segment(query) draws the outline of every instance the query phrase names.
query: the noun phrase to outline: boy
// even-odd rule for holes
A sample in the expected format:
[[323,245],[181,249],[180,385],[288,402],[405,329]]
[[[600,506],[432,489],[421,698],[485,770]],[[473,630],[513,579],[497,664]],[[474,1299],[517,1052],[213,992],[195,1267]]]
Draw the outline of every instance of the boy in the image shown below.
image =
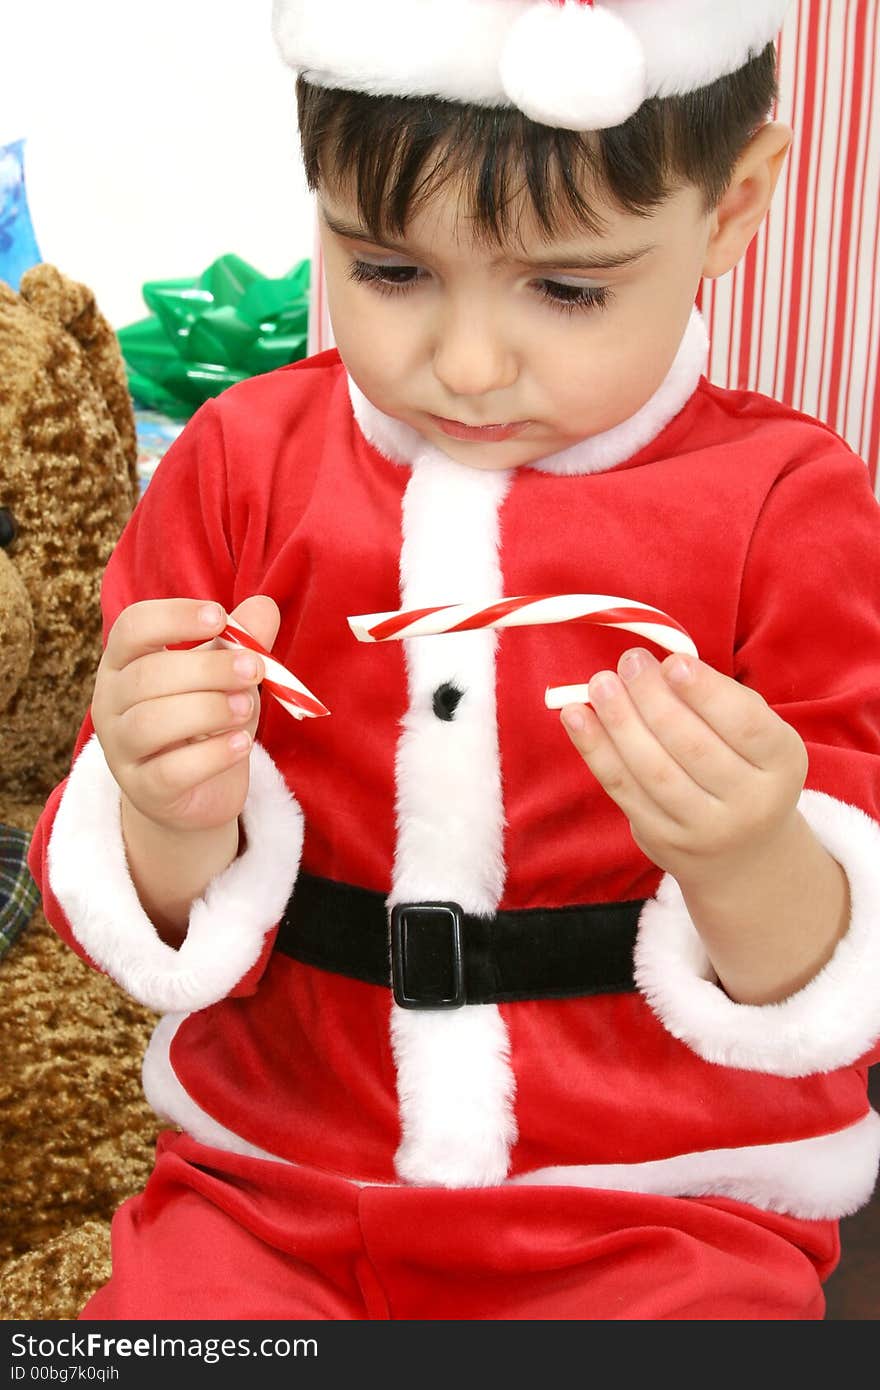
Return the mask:
[[[393,1319],[817,1319],[838,1252],[837,1219],[869,1199],[880,1153],[880,1123],[865,1099],[866,1065],[879,1057],[880,747],[880,518],[863,466],[830,430],[764,398],[707,384],[705,331],[692,307],[701,277],[729,271],[759,228],[784,160],[790,132],[765,120],[773,96],[773,37],[785,6],[753,0],[724,20],[703,0],[560,6],[548,0],[378,0],[278,1],[275,32],[297,72],[306,169],[319,201],[337,353],[243,384],[200,413],[162,464],[108,566],[104,591],[107,644],[70,778],[49,800],[31,852],[51,918],[78,951],[163,1015],[144,1065],[147,1097],[171,1121],[147,1189],[114,1219],[114,1274],[84,1316]],[[584,592],[627,597],[665,610],[693,636],[702,660],[658,657],[614,631],[568,625],[473,631],[359,648],[347,616],[525,595]],[[206,647],[228,611],[331,705],[332,718],[296,727],[273,700],[259,701],[260,660]],[[563,711],[569,744],[542,705],[543,688],[590,675],[590,703]]]

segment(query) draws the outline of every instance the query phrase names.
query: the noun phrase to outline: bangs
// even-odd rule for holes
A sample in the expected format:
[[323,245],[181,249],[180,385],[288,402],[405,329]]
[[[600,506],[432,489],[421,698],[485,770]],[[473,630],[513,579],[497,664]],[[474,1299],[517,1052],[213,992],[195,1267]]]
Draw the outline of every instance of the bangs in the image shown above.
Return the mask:
[[[325,92],[300,84],[300,129],[312,127],[310,117],[319,113],[322,134],[314,139],[306,171],[309,188],[350,186],[364,227],[380,239],[404,235],[411,217],[447,185],[457,185],[475,238],[505,243],[515,237],[523,207],[532,209],[538,229],[549,242],[573,222],[598,236],[603,228],[599,192],[606,180],[599,137],[537,125],[516,110],[471,107],[423,99],[371,98],[349,93]],[[646,213],[669,193],[657,165],[648,187],[641,185],[635,198],[623,191],[627,211]]]
[[457,185],[475,238],[503,243],[516,236],[523,209],[532,211],[538,232],[549,241],[574,225],[599,236],[606,225],[600,209],[609,202],[627,213],[645,217],[686,182],[701,188],[707,210],[715,206],[725,191],[740,151],[766,118],[776,94],[775,46],[771,44],[745,67],[706,88],[682,97],[647,100],[624,125],[597,132],[572,132],[534,123],[515,108],[486,108],[424,98],[381,97],[313,86],[300,77],[297,84],[299,123],[307,183],[311,189],[348,187],[353,191],[363,226],[380,239],[404,236],[410,218],[446,185]]

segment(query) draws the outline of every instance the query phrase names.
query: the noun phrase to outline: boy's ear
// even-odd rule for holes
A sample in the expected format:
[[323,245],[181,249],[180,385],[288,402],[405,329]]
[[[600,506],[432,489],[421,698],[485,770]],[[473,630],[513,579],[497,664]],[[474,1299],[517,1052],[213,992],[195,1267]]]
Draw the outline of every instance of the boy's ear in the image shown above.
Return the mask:
[[743,256],[765,217],[792,141],[792,130],[780,122],[769,122],[756,132],[740,155],[727,190],[711,216],[711,230],[702,274],[708,278],[717,278],[733,268]]

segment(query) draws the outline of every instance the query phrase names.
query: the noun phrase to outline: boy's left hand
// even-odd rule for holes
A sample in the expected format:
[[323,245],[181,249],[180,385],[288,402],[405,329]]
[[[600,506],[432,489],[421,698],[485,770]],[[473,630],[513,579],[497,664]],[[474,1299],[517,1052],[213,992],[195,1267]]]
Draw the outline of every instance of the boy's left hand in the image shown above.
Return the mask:
[[[660,662],[645,649],[630,649],[618,663],[619,676],[605,670],[590,680],[590,706],[567,706],[561,715],[570,738],[602,786],[628,818],[636,843],[655,864],[685,885],[700,886],[711,880],[740,874],[772,847],[776,837],[790,828],[808,769],[807,750],[796,731],[771,710],[762,696],[692,657],[673,655]],[[572,727],[572,716],[583,720],[581,728]]]

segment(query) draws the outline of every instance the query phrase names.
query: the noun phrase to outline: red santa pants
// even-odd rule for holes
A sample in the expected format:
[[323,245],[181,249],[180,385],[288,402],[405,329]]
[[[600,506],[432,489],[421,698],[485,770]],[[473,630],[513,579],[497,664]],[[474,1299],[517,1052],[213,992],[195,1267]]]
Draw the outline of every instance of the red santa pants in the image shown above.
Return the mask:
[[558,1320],[820,1320],[825,1310],[821,1283],[840,1254],[836,1223],[799,1221],[726,1200],[691,1200],[568,1187],[505,1187],[474,1190],[380,1186],[361,1186],[313,1169],[247,1158],[200,1145],[186,1135],[166,1133],[160,1137],[156,1167],[143,1194],[125,1202],[113,1220],[113,1278],[85,1306],[83,1319]]

